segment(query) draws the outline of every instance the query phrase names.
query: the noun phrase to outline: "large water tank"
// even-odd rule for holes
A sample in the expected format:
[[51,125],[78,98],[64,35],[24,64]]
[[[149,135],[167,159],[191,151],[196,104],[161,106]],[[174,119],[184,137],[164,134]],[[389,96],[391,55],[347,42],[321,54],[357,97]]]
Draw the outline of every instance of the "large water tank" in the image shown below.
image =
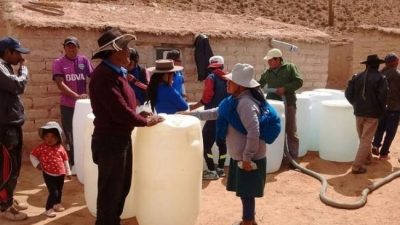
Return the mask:
[[309,138],[311,134],[310,135],[311,121],[311,100],[309,95],[297,94],[297,105],[296,116],[297,132],[299,140],[299,152],[298,157],[302,157],[306,155],[310,147]]
[[199,212],[200,204],[200,196],[202,184],[202,173],[203,149],[200,120],[192,116],[182,115],[165,115],[165,121],[155,126],[149,127],[139,128],[136,133],[134,164],[135,203],[136,217],[140,225],[194,225]]
[[279,170],[282,162],[284,150],[285,136],[285,111],[284,104],[282,101],[272,100],[268,100],[268,103],[275,108],[277,112],[280,116],[281,122],[281,131],[277,139],[271,144],[267,144],[267,166],[266,171],[267,173],[271,173],[275,172]]
[[[87,117],[86,121],[84,122],[85,126],[84,138],[85,142],[84,155],[85,160],[84,165],[84,181],[85,179],[84,188],[84,193],[86,204],[90,213],[94,216],[96,215],[97,206],[96,208],[98,188],[97,184],[98,178],[98,169],[97,165],[93,161],[92,157],[91,144],[91,138],[94,128],[93,121],[95,117],[91,112]],[[134,183],[132,182],[130,191],[126,199],[123,212],[121,216],[122,219],[134,217],[135,216],[134,199],[133,191],[134,187]],[[133,132],[132,137],[133,142],[135,138],[135,132]],[[133,181],[133,172],[132,174],[132,181]]]
[[85,126],[85,122],[88,114],[92,112],[91,104],[90,103],[90,99],[80,99],[76,101],[75,106],[73,118],[73,133],[74,155],[74,166],[77,177],[80,182],[84,184],[84,160],[85,162],[84,155],[84,148],[85,142],[84,138]]
[[319,155],[322,159],[339,162],[349,162],[354,161],[358,147],[358,135],[356,129],[355,117],[353,114],[353,108],[347,100],[326,100],[321,102],[321,119],[322,123],[320,123],[320,150]]
[[318,89],[314,89],[313,91],[320,92],[324,92],[332,94],[332,99],[345,100],[345,98],[344,91],[335,89],[319,88]]

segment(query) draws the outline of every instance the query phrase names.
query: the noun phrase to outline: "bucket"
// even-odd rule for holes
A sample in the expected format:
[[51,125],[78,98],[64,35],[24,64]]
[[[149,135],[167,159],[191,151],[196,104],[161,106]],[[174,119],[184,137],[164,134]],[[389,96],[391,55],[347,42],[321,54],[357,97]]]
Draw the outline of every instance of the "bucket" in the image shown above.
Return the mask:
[[321,121],[324,121],[320,125],[320,150],[319,154],[320,158],[331,161],[340,162],[349,162],[354,161],[358,147],[358,135],[356,129],[355,117],[353,114],[353,108],[347,100],[326,100],[321,102]]
[[78,181],[84,184],[84,149],[85,141],[84,137],[85,127],[85,122],[88,114],[92,112],[92,108],[90,103],[90,99],[80,99],[76,101],[75,106],[73,118],[73,134],[74,156],[74,166]]
[[136,139],[134,145],[134,165],[135,203],[136,217],[140,225],[190,225],[195,224],[199,213],[200,203],[200,197],[202,185],[202,173],[203,151],[200,120],[192,116],[184,115],[163,115],[166,121],[151,127],[143,127],[137,129]]
[[[85,123],[85,129],[84,138],[85,142],[84,155],[85,162],[84,163],[84,178],[85,182],[84,187],[84,193],[86,204],[90,213],[94,216],[96,216],[97,204],[97,198],[98,188],[97,184],[98,178],[98,169],[97,165],[93,161],[92,156],[91,145],[92,135],[94,128],[93,121],[95,117],[91,112],[87,117]],[[132,182],[131,188],[129,193],[126,198],[123,212],[121,216],[122,219],[130,218],[135,216],[134,202],[134,198],[133,193],[134,183]],[[135,135],[135,131],[132,134],[132,141],[134,141]],[[132,174],[132,181],[133,179],[133,172]]]
[[282,162],[284,150],[285,134],[285,111],[284,104],[282,101],[272,100],[268,100],[268,103],[275,108],[277,112],[280,116],[281,122],[281,131],[277,139],[271,144],[267,144],[267,166],[266,171],[267,173],[271,173],[275,172],[279,170]]

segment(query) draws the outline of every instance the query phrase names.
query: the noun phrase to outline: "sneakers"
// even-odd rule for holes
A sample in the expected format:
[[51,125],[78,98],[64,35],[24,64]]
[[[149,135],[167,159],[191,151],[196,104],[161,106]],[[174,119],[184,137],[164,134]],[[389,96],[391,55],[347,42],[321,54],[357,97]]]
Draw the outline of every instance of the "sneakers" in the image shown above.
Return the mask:
[[203,180],[216,180],[220,177],[219,176],[216,171],[212,171],[207,170],[203,171]]
[[27,214],[20,212],[13,206],[11,206],[5,211],[1,213],[3,217],[9,220],[14,221],[19,221],[24,220],[28,217]]
[[14,199],[13,202],[13,207],[19,211],[28,209],[28,205],[24,203],[20,203],[18,200]]
[[223,168],[217,168],[216,171],[219,177],[225,177],[226,176],[225,172]]
[[55,213],[54,209],[50,209],[44,212],[44,213],[46,216],[51,218],[56,217],[56,213]]
[[371,151],[373,155],[379,156],[379,147],[373,146]]
[[65,209],[61,204],[57,204],[53,206],[54,211],[59,212],[61,212],[65,210]]

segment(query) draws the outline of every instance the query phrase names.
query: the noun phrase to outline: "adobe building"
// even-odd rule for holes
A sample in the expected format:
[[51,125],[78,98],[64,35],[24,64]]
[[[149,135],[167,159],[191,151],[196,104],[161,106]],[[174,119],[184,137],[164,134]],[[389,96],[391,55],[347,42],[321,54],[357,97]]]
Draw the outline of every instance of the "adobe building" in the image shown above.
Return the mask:
[[[327,83],[330,52],[330,36],[323,32],[309,28],[276,22],[264,18],[241,15],[224,15],[220,14],[176,11],[162,11],[155,7],[145,7],[137,8],[132,5],[92,4],[69,2],[62,2],[62,8],[57,8],[62,15],[54,15],[25,8],[28,1],[19,0],[13,1],[6,1],[0,2],[0,23],[4,25],[0,29],[0,36],[10,35],[19,39],[23,45],[31,49],[31,53],[26,57],[30,71],[30,79],[26,91],[22,96],[26,112],[26,121],[24,127],[24,137],[25,149],[30,149],[39,142],[38,138],[37,129],[46,122],[52,120],[60,121],[59,102],[59,91],[52,79],[51,69],[53,60],[63,54],[63,40],[70,35],[76,36],[80,41],[80,52],[90,57],[97,46],[97,40],[102,30],[107,26],[119,27],[126,32],[134,33],[137,38],[135,45],[140,55],[140,64],[147,67],[153,66],[154,61],[162,55],[163,51],[177,49],[181,50],[185,76],[186,90],[188,94],[188,101],[198,101],[201,97],[203,85],[197,78],[197,72],[194,56],[194,43],[196,35],[200,33],[208,36],[214,54],[225,56],[225,70],[230,71],[234,64],[239,62],[252,64],[255,68],[257,80],[265,67],[265,62],[263,58],[273,45],[270,40],[274,39],[290,43],[298,47],[298,52],[292,52],[285,48],[283,50],[284,58],[296,64],[303,75],[304,83],[302,90],[326,87]],[[93,61],[94,65],[99,62]]]

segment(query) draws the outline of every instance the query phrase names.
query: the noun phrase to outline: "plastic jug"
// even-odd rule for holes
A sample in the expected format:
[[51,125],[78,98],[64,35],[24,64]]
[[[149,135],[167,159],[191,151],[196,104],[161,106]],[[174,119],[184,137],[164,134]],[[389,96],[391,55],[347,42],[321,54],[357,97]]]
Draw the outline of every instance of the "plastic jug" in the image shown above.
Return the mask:
[[92,108],[90,103],[90,99],[80,99],[76,101],[75,106],[73,118],[73,133],[74,155],[74,166],[78,180],[82,183],[84,183],[84,160],[85,162],[84,155],[84,148],[85,142],[84,138],[85,126],[85,121],[88,114],[92,112]]
[[281,165],[283,157],[284,150],[285,134],[285,111],[284,104],[282,101],[272,100],[268,100],[269,104],[274,107],[280,116],[281,122],[281,131],[277,139],[271,144],[267,144],[267,167],[266,172],[268,173],[272,173],[278,171]]
[[319,155],[322,159],[339,162],[349,162],[354,161],[358,147],[358,135],[356,129],[355,117],[353,114],[353,108],[347,100],[326,100],[321,102],[321,119],[322,123],[320,125],[320,150]]
[[202,185],[202,173],[203,151],[200,120],[192,116],[182,115],[164,115],[166,121],[151,127],[138,128],[134,145],[134,173],[136,217],[140,225],[190,225],[195,224],[199,211],[200,203],[200,197]]
[[297,132],[299,140],[299,157],[302,157],[306,155],[309,149],[310,145],[309,141],[311,122],[311,100],[309,95],[297,94],[297,104],[296,102],[297,107],[296,116]]
[[[89,212],[94,216],[96,216],[97,195],[98,191],[97,187],[98,175],[98,170],[97,165],[93,162],[92,158],[91,143],[91,138],[94,128],[93,121],[95,117],[92,112],[87,116],[87,120],[85,122],[85,131],[84,138],[85,142],[84,155],[84,178],[85,182],[84,187],[84,193],[85,199]],[[134,187],[134,183],[132,182],[130,192],[126,198],[123,212],[121,216],[122,219],[133,217],[135,216],[134,199],[133,191]],[[135,135],[135,131],[132,134],[132,141],[134,141]],[[133,182],[133,173],[132,175],[132,180]]]

